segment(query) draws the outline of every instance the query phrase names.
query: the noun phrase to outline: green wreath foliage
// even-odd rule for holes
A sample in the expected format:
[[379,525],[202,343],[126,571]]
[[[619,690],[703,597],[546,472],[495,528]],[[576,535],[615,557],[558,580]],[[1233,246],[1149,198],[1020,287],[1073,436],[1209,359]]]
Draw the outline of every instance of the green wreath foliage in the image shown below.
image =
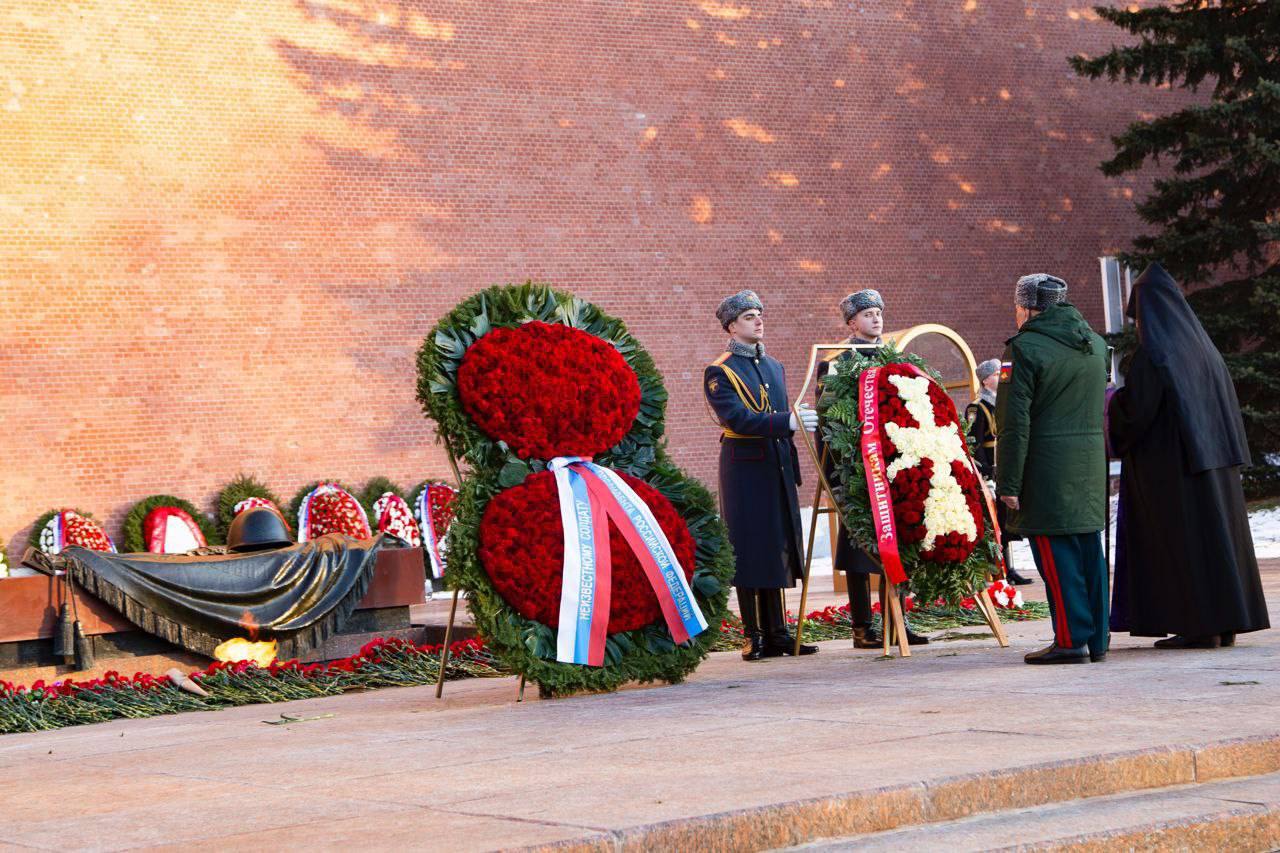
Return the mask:
[[[916,355],[899,351],[890,344],[866,354],[857,352],[836,361],[836,372],[826,377],[824,394],[818,405],[824,439],[832,454],[835,472],[830,484],[842,511],[841,516],[853,544],[872,555],[876,554],[876,538],[861,452],[861,420],[859,412],[860,376],[866,369],[900,363],[912,363],[941,384],[941,376]],[[989,516],[981,539],[964,563],[943,565],[919,559],[920,544],[899,541],[899,549],[911,589],[921,603],[931,603],[941,598],[953,606],[984,587],[987,574],[993,572],[998,552]]]
[[202,511],[186,500],[169,495],[160,494],[148,497],[135,504],[126,515],[123,524],[123,532],[122,551],[129,553],[146,552],[144,525],[147,516],[154,508],[169,506],[179,508],[187,512],[194,520],[204,536],[207,545],[221,544],[222,540],[214,524]]
[[[426,338],[418,354],[418,398],[427,417],[436,422],[438,438],[467,469],[446,546],[447,584],[468,591],[468,604],[479,632],[503,664],[538,684],[542,694],[552,696],[614,690],[626,682],[683,681],[716,645],[723,620],[729,616],[727,601],[735,560],[713,496],[697,481],[684,475],[666,456],[663,440],[666,391],[652,358],[627,331],[624,324],[578,297],[529,281],[523,285],[495,286],[466,300],[446,316]],[[641,389],[640,412],[633,427],[617,445],[595,459],[598,463],[645,480],[668,499],[686,523],[695,543],[695,565],[691,588],[709,628],[683,646],[676,646],[662,620],[640,629],[611,635],[606,642],[604,667],[593,667],[557,662],[555,629],[519,615],[497,592],[477,556],[479,524],[489,501],[501,491],[521,484],[529,474],[546,469],[545,461],[522,461],[480,431],[463,410],[456,385],[457,369],[468,347],[493,328],[514,327],[531,320],[569,325],[611,342],[636,373]]]
[[378,476],[369,480],[359,494],[355,496],[364,509],[372,527],[376,530],[377,522],[373,508],[374,504],[379,500],[384,493],[390,492],[408,501],[404,491],[387,477]]
[[[217,529],[220,541],[224,542],[235,515],[234,507],[246,498],[255,497],[268,500],[284,513],[286,509],[276,494],[251,475],[240,474],[220,491],[215,501]],[[292,536],[294,524],[289,518],[285,518],[286,526]]]
[[504,444],[493,440],[480,431],[461,406],[456,383],[457,370],[468,347],[493,328],[514,328],[532,320],[562,324],[585,331],[612,344],[636,373],[641,391],[640,409],[631,431],[616,445],[595,461],[632,474],[658,462],[663,435],[667,392],[652,358],[628,332],[624,323],[579,298],[544,285],[527,282],[522,285],[495,286],[469,298],[445,315],[424,341],[417,354],[418,377],[417,394],[425,415],[437,425],[437,439],[445,444],[456,460],[475,468],[511,465],[503,481],[508,486],[520,483],[532,468],[508,452]]

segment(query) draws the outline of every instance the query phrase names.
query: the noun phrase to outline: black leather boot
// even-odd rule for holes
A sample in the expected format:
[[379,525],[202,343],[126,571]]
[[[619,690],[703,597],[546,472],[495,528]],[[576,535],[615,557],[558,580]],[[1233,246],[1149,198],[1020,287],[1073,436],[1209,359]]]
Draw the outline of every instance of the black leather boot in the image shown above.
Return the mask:
[[1090,655],[1087,649],[1083,647],[1074,649],[1058,647],[1054,644],[1043,649],[1025,655],[1024,661],[1029,664],[1049,665],[1056,664],[1081,664],[1090,662]]
[[882,637],[871,625],[853,625],[853,644],[855,648],[862,649],[871,649],[882,648]]
[[1006,564],[1006,578],[1008,582],[1013,585],[1028,585],[1034,582],[1030,579],[1021,575],[1014,569]]
[[736,591],[744,632],[744,642],[741,652],[743,660],[750,661],[756,661],[764,657],[765,651],[764,636],[760,628],[760,623],[758,597],[758,590],[737,587]]
[[1011,548],[1010,543],[1006,542],[1003,545],[1003,552],[1006,576],[1007,582],[1013,585],[1028,585],[1033,583],[1033,580],[1022,575],[1013,568],[1011,557]]
[[[795,653],[795,638],[786,625],[782,590],[758,590],[761,607],[761,616],[765,639],[764,657],[789,656]],[[800,656],[818,653],[818,647],[814,645],[802,644],[799,650]]]
[[[1173,636],[1154,642],[1154,648],[1169,649],[1211,649],[1220,647],[1222,639],[1221,635],[1200,635],[1196,636],[1180,635]],[[1234,635],[1231,635],[1231,640],[1234,644]]]

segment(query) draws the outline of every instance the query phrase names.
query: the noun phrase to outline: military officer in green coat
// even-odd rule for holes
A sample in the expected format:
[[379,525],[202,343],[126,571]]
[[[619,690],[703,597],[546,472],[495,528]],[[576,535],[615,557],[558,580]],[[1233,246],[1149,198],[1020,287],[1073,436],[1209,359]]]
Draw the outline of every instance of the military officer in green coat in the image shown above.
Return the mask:
[[996,409],[997,445],[997,494],[1007,508],[1007,528],[1031,541],[1034,559],[1046,585],[1054,630],[1054,644],[1025,656],[1028,664],[1084,663],[1104,660],[1108,646],[1109,579],[1099,531],[1104,527],[1106,466],[1103,432],[1103,410],[1107,379],[1106,344],[1066,300],[1067,285],[1061,278],[1041,273],[1019,278],[1015,292],[1015,313],[1019,332],[1009,340],[1002,362]]

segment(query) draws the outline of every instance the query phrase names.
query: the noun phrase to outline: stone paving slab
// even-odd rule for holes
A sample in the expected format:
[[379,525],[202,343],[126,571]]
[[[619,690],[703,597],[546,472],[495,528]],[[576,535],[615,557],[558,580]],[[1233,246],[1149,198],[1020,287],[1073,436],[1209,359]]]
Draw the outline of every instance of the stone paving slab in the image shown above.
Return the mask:
[[[907,659],[881,659],[844,641],[827,642],[816,657],[744,663],[733,653],[715,654],[685,685],[632,687],[615,693],[539,702],[533,690],[517,705],[515,678],[452,682],[439,702],[430,687],[396,689],[0,737],[0,840],[27,848],[127,849],[167,844],[186,847],[389,848],[468,850],[533,845],[751,848],[773,837],[794,844],[814,836],[786,835],[780,828],[840,826],[843,835],[1023,803],[1035,786],[1055,786],[1056,798],[1189,782],[1199,767],[1207,779],[1271,772],[1280,767],[1280,635],[1273,631],[1244,636],[1232,650],[1170,652],[1150,649],[1150,641],[1120,637],[1108,662],[1074,667],[1028,667],[1020,657],[1048,640],[1049,624],[1043,621],[1009,626],[1013,648],[1000,650],[989,637],[930,644]],[[1265,574],[1274,622],[1280,600],[1280,562],[1271,561]],[[263,725],[281,714],[333,717],[283,726]],[[1245,737],[1255,740],[1197,752],[1192,746]]]

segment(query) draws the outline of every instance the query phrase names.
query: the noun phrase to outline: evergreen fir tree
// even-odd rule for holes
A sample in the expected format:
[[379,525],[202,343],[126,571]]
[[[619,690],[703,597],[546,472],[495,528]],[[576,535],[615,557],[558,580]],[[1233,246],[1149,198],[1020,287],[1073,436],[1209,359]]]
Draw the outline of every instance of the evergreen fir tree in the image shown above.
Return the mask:
[[1184,0],[1141,9],[1096,7],[1097,14],[1140,40],[1131,46],[1117,47],[1100,56],[1071,58],[1072,68],[1088,78],[1209,91],[1211,98],[1152,120],[1134,122],[1113,139],[1115,155],[1100,166],[1105,175],[1115,176],[1139,170],[1149,163],[1166,168],[1136,212],[1154,231],[1138,238],[1122,260],[1137,270],[1157,260],[1188,290],[1189,301],[1228,362],[1240,399],[1256,466],[1280,449],[1280,3],[1275,0]]

